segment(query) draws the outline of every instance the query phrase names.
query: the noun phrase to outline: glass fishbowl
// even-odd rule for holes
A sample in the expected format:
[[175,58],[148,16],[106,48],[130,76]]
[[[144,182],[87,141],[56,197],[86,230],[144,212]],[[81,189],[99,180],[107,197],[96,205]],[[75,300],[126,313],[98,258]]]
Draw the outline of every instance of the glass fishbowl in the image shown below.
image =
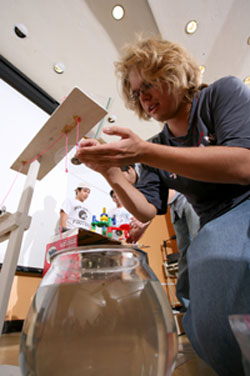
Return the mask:
[[148,265],[143,252],[133,248],[121,246],[93,246],[82,247],[56,252],[52,257],[52,264],[42,281],[35,295],[23,327],[21,337],[19,361],[22,375],[27,376],[127,376],[171,376],[174,367],[177,351],[177,337],[175,323],[167,296],[160,283]]

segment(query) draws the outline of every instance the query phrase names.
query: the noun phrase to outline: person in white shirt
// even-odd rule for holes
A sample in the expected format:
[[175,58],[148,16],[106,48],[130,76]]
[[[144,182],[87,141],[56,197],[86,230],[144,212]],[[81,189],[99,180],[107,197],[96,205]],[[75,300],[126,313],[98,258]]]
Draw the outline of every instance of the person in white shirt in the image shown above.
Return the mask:
[[78,184],[75,190],[75,198],[66,198],[61,206],[60,213],[60,228],[64,231],[74,228],[81,228],[90,229],[92,218],[92,214],[90,208],[86,205],[85,201],[86,201],[91,191],[90,187],[87,183],[83,182]]
[[[130,227],[130,236],[127,240],[128,243],[137,243],[137,242],[142,236],[145,232],[149,225],[150,225],[151,221],[149,221],[145,223],[143,223],[138,220],[133,216],[131,216]],[[121,170],[124,176],[128,182],[135,186],[139,181],[140,176],[141,172],[141,167],[140,163],[136,163],[134,164],[130,164],[123,166],[120,167]]]
[[129,224],[132,217],[132,216],[127,210],[121,203],[117,195],[114,191],[115,190],[111,190],[110,193],[110,195],[113,200],[116,204],[116,207],[109,210],[109,217],[113,218],[114,216],[115,218],[115,226],[120,227],[120,225],[125,224]]
[[[150,223],[150,221],[146,223],[147,224],[141,222],[134,217],[132,215],[122,204],[119,198],[114,190],[110,190],[110,195],[117,206],[109,211],[109,217],[113,218],[115,215],[116,222],[115,226],[119,227],[120,225],[124,224],[128,224],[130,225],[129,236],[126,240],[127,243],[131,243],[136,244],[138,240],[139,240],[146,230]],[[134,170],[134,167],[132,166],[130,171]],[[131,185],[133,183],[131,179],[127,179],[131,182]],[[124,170],[122,171],[126,171],[128,170]],[[132,173],[131,176],[133,176]]]

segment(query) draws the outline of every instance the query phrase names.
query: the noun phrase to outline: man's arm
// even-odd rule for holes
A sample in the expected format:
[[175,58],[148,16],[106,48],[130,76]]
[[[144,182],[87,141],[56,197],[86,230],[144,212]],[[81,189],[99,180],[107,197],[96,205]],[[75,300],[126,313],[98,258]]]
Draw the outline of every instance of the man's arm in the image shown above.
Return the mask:
[[60,213],[60,217],[59,226],[62,228],[67,228],[66,222],[67,222],[68,215],[61,209]]
[[108,134],[121,136],[121,140],[102,145],[98,145],[89,140],[83,140],[78,150],[76,155],[83,163],[88,164],[96,163],[98,157],[98,165],[103,169],[112,166],[119,166],[139,162],[183,176],[192,179],[205,182],[237,184],[247,185],[250,184],[250,150],[246,148],[234,146],[218,146],[196,147],[175,147],[156,144],[142,140],[137,135],[127,128],[120,128],[115,126],[102,131]]
[[123,205],[130,213],[140,221],[144,223],[149,221],[153,219],[157,213],[156,207],[152,204],[148,202],[144,195],[129,182],[124,176],[120,168],[114,167],[112,168],[106,169],[102,173],[105,178],[115,191]]
[[190,147],[174,147],[147,143],[144,152],[143,161],[144,163],[164,170],[171,171],[179,175],[200,181],[216,183],[220,183],[239,184],[246,185],[250,184],[250,171],[249,167],[250,163],[250,150],[242,147],[224,146]]
[[150,225],[151,221],[149,221],[145,223],[143,223],[139,221],[135,218],[133,217],[131,220],[130,225],[129,238],[127,239],[127,243],[136,243],[142,236],[145,232],[149,225]]
[[131,184],[124,176],[120,168],[118,167],[112,167],[112,163],[104,164],[100,163],[100,158],[93,157],[85,161],[85,156],[84,151],[85,147],[93,148],[98,147],[99,143],[96,139],[81,140],[81,145],[76,153],[76,157],[88,167],[102,174],[117,194],[123,205],[127,210],[139,220],[144,223],[154,218],[157,213],[157,210],[155,206],[149,202],[147,200],[144,195]]

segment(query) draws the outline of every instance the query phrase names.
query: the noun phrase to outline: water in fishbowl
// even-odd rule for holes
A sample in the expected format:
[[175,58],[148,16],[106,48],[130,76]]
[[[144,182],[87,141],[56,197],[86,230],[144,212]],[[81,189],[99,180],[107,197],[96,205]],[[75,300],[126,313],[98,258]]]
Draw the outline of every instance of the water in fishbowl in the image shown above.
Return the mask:
[[170,376],[174,365],[177,348],[177,338],[170,307],[159,281],[142,280],[132,281],[118,279],[116,280],[96,280],[78,283],[61,284],[42,287],[37,292],[24,325],[21,341],[20,352],[20,364],[23,375],[28,376],[113,376]]

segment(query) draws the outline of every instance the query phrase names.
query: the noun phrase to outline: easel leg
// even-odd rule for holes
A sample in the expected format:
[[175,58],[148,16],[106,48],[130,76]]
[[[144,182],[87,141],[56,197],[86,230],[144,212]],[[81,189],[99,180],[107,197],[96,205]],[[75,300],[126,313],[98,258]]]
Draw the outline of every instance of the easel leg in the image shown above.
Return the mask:
[[26,180],[21,198],[19,202],[18,210],[21,214],[21,225],[12,231],[10,235],[8,244],[0,275],[0,335],[1,335],[3,327],[12,285],[20,252],[23,235],[27,223],[28,213],[30,206],[34,190],[35,183],[38,175],[40,164],[36,159],[30,166]]

